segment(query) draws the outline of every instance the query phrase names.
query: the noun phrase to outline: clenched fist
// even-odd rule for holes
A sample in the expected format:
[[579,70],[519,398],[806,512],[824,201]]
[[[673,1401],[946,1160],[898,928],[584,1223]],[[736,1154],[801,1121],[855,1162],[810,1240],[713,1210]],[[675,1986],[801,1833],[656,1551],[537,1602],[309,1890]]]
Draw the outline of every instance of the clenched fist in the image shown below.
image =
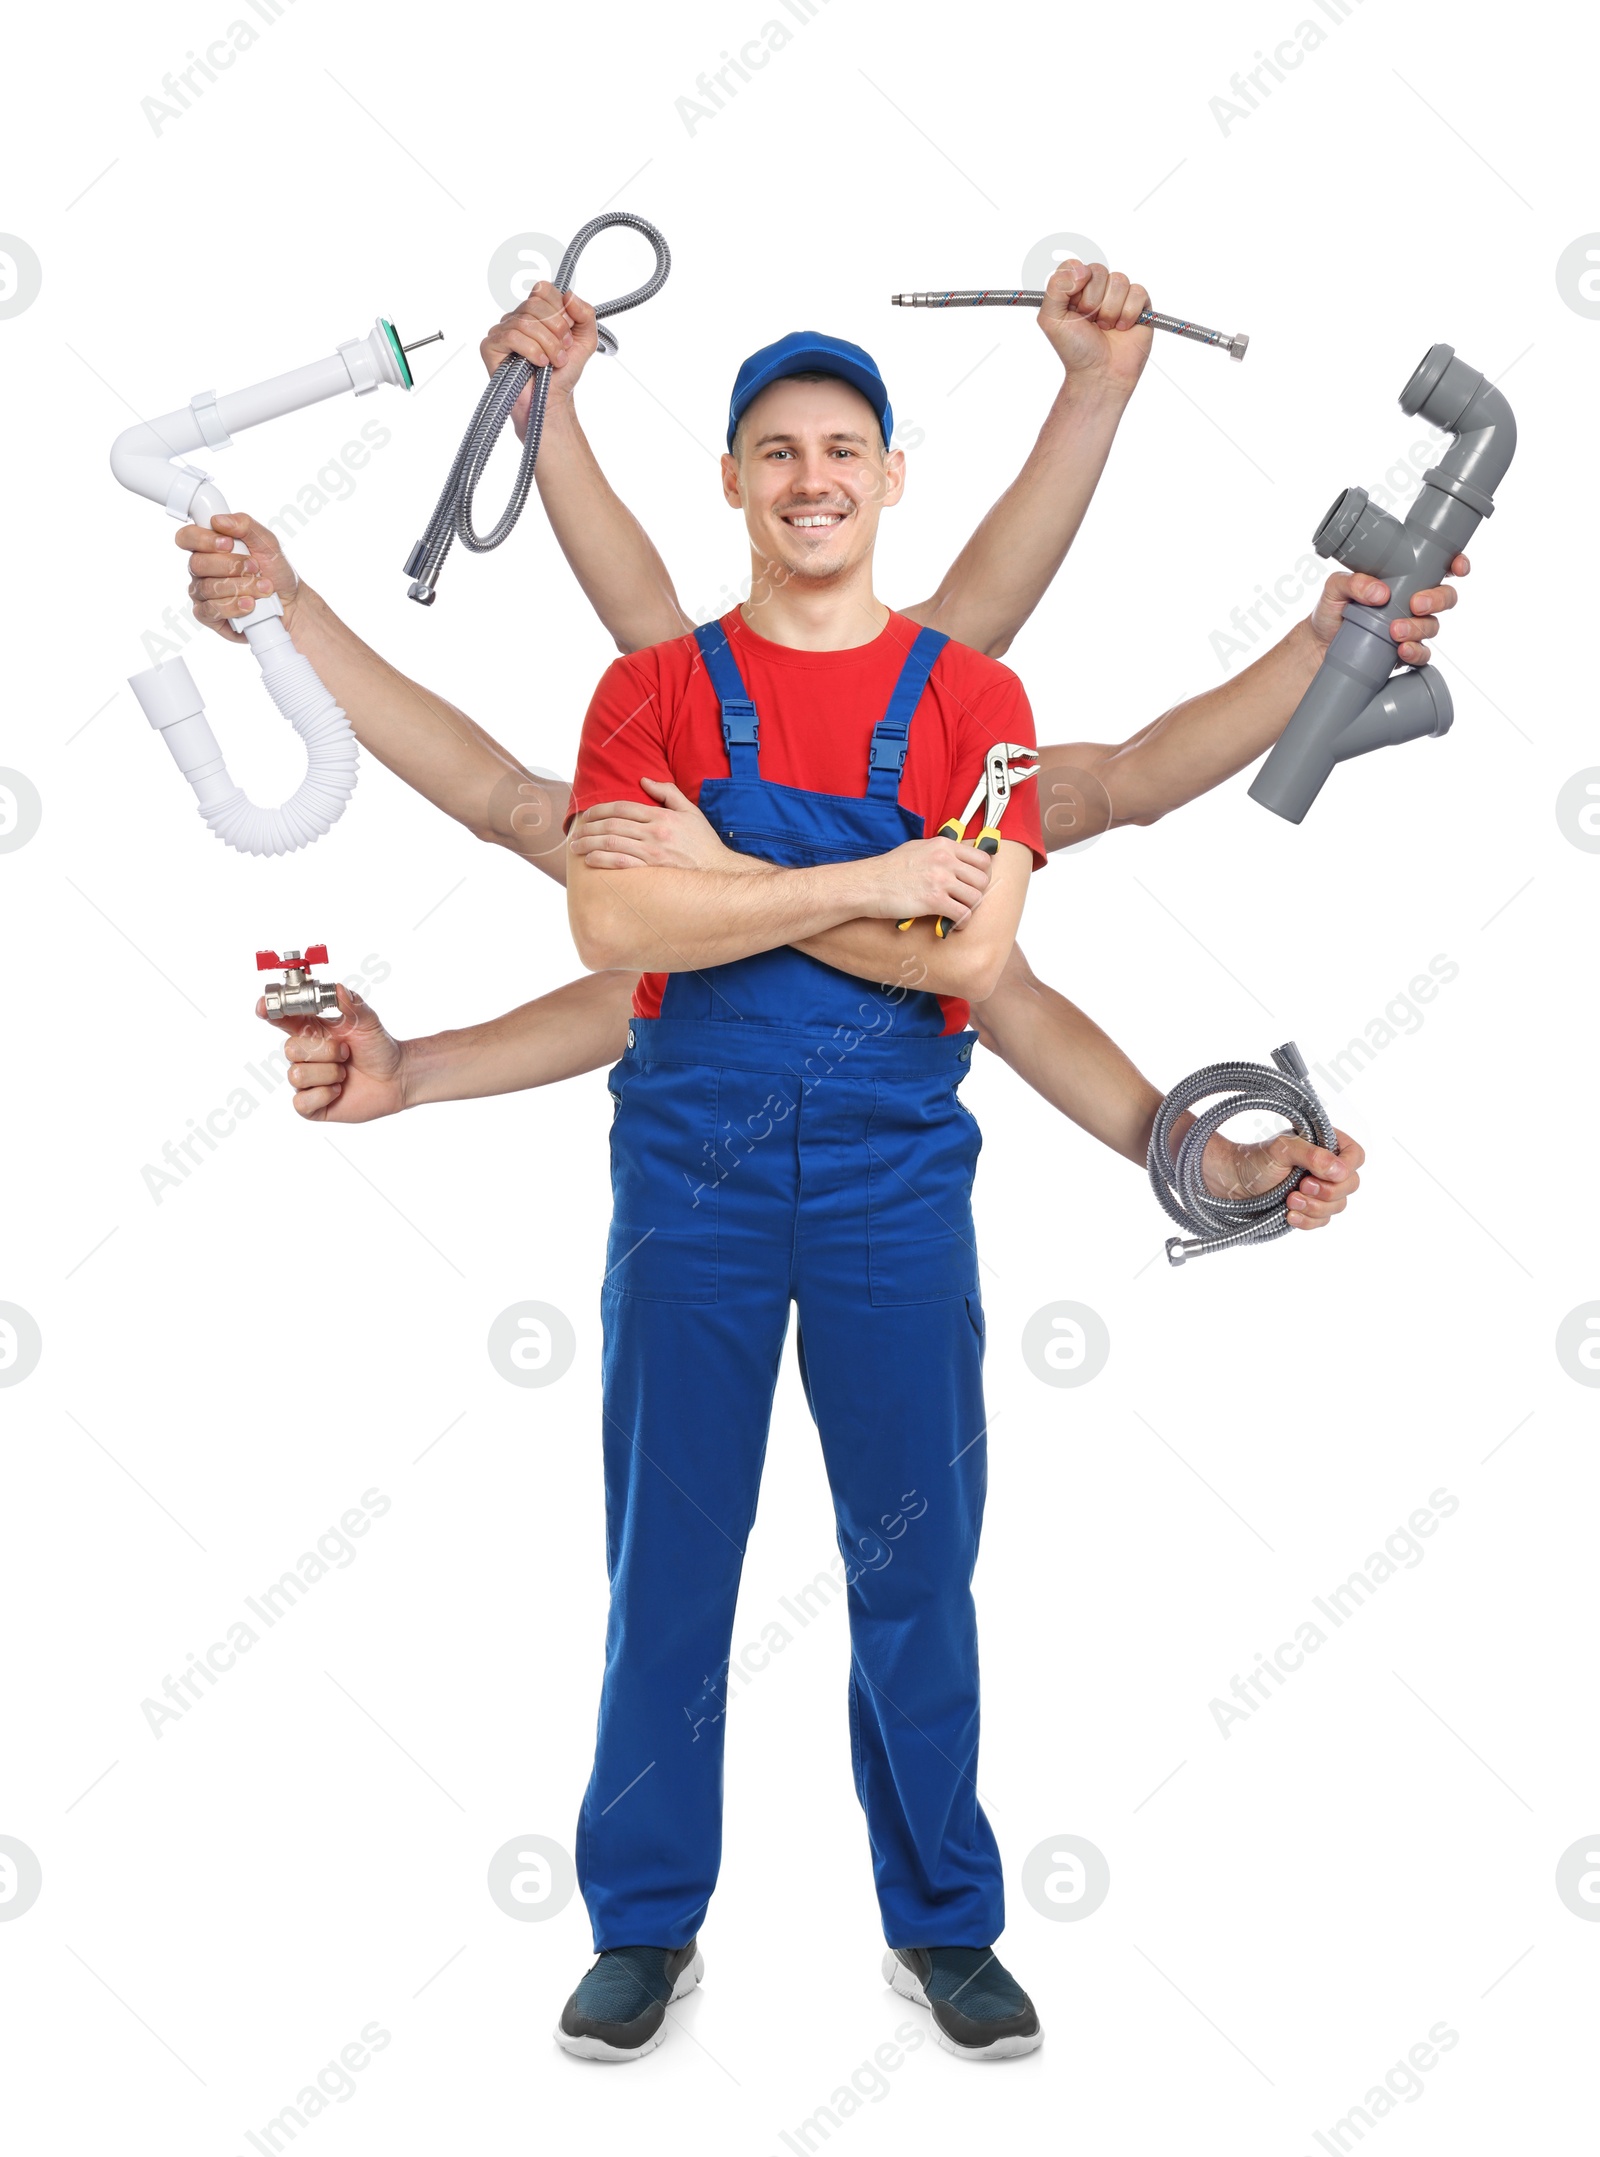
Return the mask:
[[[493,375],[508,356],[514,354],[551,371],[550,395],[571,394],[585,365],[598,347],[597,322],[593,308],[574,294],[563,296],[553,284],[544,280],[533,286],[524,301],[488,332],[479,349],[487,371]],[[523,439],[535,384],[530,380],[513,407],[513,421],[518,440]]]
[[[266,1021],[288,1036],[285,1047],[296,1112],[308,1120],[354,1124],[398,1112],[407,1105],[404,1080],[405,1047],[389,1035],[371,1006],[341,984],[337,986],[341,1016],[335,1021],[277,1017]],[[266,1018],[265,998],[258,1000],[257,1016]]]

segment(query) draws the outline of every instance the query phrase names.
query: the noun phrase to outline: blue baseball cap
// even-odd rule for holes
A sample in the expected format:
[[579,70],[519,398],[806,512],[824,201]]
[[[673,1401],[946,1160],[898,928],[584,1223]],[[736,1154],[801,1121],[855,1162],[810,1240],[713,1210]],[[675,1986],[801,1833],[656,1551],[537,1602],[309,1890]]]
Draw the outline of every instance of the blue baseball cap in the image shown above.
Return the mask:
[[740,366],[730,401],[727,444],[730,451],[741,416],[757,396],[772,383],[802,373],[817,372],[839,377],[865,397],[878,417],[885,443],[892,437],[893,417],[886,388],[875,362],[867,352],[853,343],[816,332],[793,332],[754,353]]

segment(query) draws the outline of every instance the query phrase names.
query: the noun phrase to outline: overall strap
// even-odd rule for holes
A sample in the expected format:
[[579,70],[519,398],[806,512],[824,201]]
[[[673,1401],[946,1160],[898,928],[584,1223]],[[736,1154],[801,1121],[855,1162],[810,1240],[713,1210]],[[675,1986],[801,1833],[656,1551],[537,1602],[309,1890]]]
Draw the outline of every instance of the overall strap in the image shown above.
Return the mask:
[[722,732],[732,778],[756,782],[760,777],[758,754],[759,725],[755,705],[751,700],[720,623],[716,621],[698,626],[694,632],[712,685],[720,701]]
[[923,627],[910,647],[885,712],[871,738],[867,798],[894,801],[898,799],[900,780],[907,753],[910,725],[930,673],[949,637],[929,627]]

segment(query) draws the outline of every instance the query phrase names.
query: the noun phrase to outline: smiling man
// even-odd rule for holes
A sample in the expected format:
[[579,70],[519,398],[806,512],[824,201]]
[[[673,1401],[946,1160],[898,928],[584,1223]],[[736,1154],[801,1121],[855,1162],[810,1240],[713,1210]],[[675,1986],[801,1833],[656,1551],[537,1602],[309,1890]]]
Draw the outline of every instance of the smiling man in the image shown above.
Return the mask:
[[[820,333],[795,333],[747,359],[735,383],[721,480],[749,535],[753,601],[689,635],[619,658],[602,679],[583,727],[571,812],[609,801],[651,802],[642,782],[671,782],[693,797],[729,851],[722,866],[609,873],[602,859],[574,854],[567,874],[570,926],[587,966],[640,972],[625,1053],[612,1074],[614,1212],[604,1288],[604,1443],[611,1608],[595,1764],[580,1816],[577,1864],[600,1955],[561,2014],[558,2041],[587,2058],[635,2058],[663,2035],[665,2006],[698,1976],[696,1936],[718,1873],[722,1789],[721,1688],[791,1302],[807,1399],[819,1430],[851,1583],[850,1738],[895,1983],[934,2007],[941,2040],[971,2057],[1030,2051],[1042,2034],[1030,2000],[992,1952],[1004,1920],[999,1852],[976,1795],[979,1669],[971,1588],[985,1488],[981,1310],[970,1201],[979,1133],[957,1090],[971,1063],[968,1000],[989,995],[1009,958],[1031,868],[1045,859],[1029,789],[1013,797],[995,859],[924,834],[961,811],[994,742],[1033,743],[1033,721],[1019,681],[999,664],[889,610],[872,588],[877,520],[904,485],[886,391],[866,352]],[[862,1559],[908,1511],[917,1518],[881,1571]]]

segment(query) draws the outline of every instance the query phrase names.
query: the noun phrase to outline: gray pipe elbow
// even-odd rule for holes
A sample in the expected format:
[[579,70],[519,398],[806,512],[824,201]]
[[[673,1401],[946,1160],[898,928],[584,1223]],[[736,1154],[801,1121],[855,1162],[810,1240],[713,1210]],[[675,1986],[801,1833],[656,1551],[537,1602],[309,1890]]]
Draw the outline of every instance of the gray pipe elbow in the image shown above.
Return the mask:
[[1516,421],[1506,397],[1481,373],[1459,359],[1450,345],[1441,343],[1430,348],[1400,395],[1400,408],[1457,437],[1438,469],[1491,498],[1513,459],[1517,441]]

